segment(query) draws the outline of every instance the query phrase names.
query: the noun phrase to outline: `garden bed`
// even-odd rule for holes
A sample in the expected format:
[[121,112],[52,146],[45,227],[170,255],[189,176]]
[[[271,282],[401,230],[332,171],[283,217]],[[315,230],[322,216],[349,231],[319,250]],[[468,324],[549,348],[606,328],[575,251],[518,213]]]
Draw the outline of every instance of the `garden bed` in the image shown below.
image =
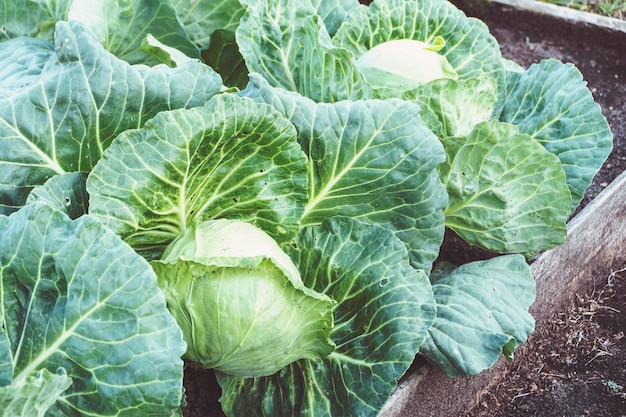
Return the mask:
[[[506,60],[484,22],[466,16],[446,0],[378,0],[367,8],[356,0],[303,2],[289,0],[179,1],[165,7],[139,7],[143,0],[105,2],[113,7],[94,18],[83,2],[57,7],[34,6],[25,15],[22,2],[7,2],[0,27],[0,144],[0,305],[0,407],[6,415],[182,415],[189,417],[237,416],[364,417],[386,416],[460,415],[501,379],[507,368],[503,362],[482,373],[529,338],[537,318],[537,335],[551,334],[546,324],[571,296],[584,293],[594,276],[603,277],[602,294],[617,293],[610,267],[623,271],[621,206],[625,196],[623,141],[623,37],[619,28],[582,21],[574,25],[502,3],[461,4],[470,14],[482,16],[502,43]],[[590,376],[622,401],[623,377],[603,372]],[[535,387],[510,389],[518,399],[553,391],[544,381]],[[613,138],[602,109],[616,131],[617,148],[585,198],[585,192],[612,149]],[[607,357],[606,340],[620,344],[624,333],[593,333]],[[603,295],[581,303],[583,316],[608,298]],[[424,364],[423,356],[449,376],[481,375],[465,379],[446,378]],[[529,343],[517,353],[522,359],[537,346],[551,345]],[[574,213],[584,196],[584,211]]]
[[[564,62],[572,62],[579,68],[612,127],[615,138],[614,150],[588,190],[579,211],[569,224],[569,237],[566,244],[542,255],[533,262],[532,268],[537,280],[537,300],[531,311],[537,320],[536,335],[545,335],[555,316],[569,307],[577,294],[585,294],[596,280],[605,282],[612,269],[624,263],[620,240],[626,233],[626,215],[621,208],[626,196],[626,176],[618,177],[626,168],[626,127],[622,122],[626,116],[626,42],[626,27],[623,22],[532,1],[503,2],[465,1],[456,0],[456,4],[468,14],[484,20],[500,44],[504,56],[526,67],[545,58],[556,58]],[[459,416],[478,406],[475,410],[479,413],[481,393],[493,393],[482,406],[487,415],[495,415],[494,404],[499,403],[494,388],[508,371],[530,356],[537,357],[533,336],[518,352],[512,365],[501,359],[492,369],[470,378],[452,379],[418,361],[402,381],[381,415],[385,417]],[[211,372],[186,368],[185,383],[189,403],[184,412],[185,417],[223,417],[218,401],[219,388]],[[485,257],[491,254],[468,248],[449,234],[442,252],[458,264]]]
[[[536,333],[516,354],[515,361],[509,364],[502,359],[491,369],[471,378],[450,379],[432,367],[418,365],[400,385],[382,414],[386,417],[460,416],[471,411],[474,415],[510,415],[510,407],[497,414],[502,402],[510,402],[517,394],[517,404],[521,404],[520,398],[545,393],[548,389],[537,380],[534,387],[530,372],[537,363],[533,358],[550,356],[549,350],[563,341],[547,342],[557,319],[572,308],[572,302],[585,299],[584,294],[595,294],[593,288],[602,289],[607,285],[607,278],[624,264],[623,238],[626,234],[626,216],[623,203],[626,199],[626,175],[619,175],[626,170],[626,126],[623,121],[626,117],[626,28],[624,22],[533,1],[499,1],[489,2],[480,1],[460,1],[454,2],[470,16],[478,17],[486,23],[499,42],[504,56],[526,67],[545,58],[556,58],[564,62],[572,62],[579,68],[610,124],[614,135],[614,149],[588,191],[579,211],[568,225],[569,236],[565,245],[541,255],[533,262],[532,269],[537,281],[537,300],[531,310],[536,319]],[[532,402],[527,399],[526,407],[519,410],[527,415],[531,408],[535,416],[551,415],[557,409],[548,407],[544,415],[541,409],[541,399]],[[448,253],[457,253],[465,257],[481,257],[481,253],[457,247],[457,239],[449,239]],[[572,377],[570,387],[559,377],[560,389],[580,397],[576,387],[580,380]],[[598,395],[611,395],[616,407],[624,407],[623,399],[609,388],[596,391]],[[511,379],[524,380],[529,388],[512,387]],[[509,382],[501,384],[507,389],[495,389],[510,371]],[[606,416],[615,415],[619,408],[609,407]],[[623,302],[623,295],[617,295],[614,303]],[[580,415],[584,415],[585,405],[579,403]],[[547,402],[553,401],[553,397],[543,395]],[[618,386],[626,381],[610,381]],[[587,401],[595,401],[592,395],[585,397]],[[519,363],[532,363],[525,367]]]

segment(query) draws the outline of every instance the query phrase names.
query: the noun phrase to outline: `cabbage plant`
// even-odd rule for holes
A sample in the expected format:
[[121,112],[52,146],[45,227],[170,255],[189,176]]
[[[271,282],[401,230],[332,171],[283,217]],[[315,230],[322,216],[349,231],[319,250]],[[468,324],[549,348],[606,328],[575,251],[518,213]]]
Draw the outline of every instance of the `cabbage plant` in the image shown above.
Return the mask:
[[[497,42],[483,22],[468,17],[446,0],[375,0],[368,7],[353,0],[97,0],[53,0],[46,2],[0,0],[0,235],[4,244],[0,249],[0,407],[11,415],[83,415],[106,416],[181,415],[183,362],[213,369],[222,390],[221,407],[230,416],[376,416],[418,355],[453,377],[474,375],[491,366],[502,354],[512,361],[515,349],[533,332],[534,322],[528,311],[535,297],[535,284],[526,259],[561,244],[567,236],[566,222],[610,151],[613,136],[578,69],[551,58],[525,68],[502,58]],[[494,257],[461,265],[443,264],[441,249],[446,228]]]
[[329,297],[310,289],[303,284],[299,273],[291,260],[271,237],[257,227],[242,221],[221,219],[206,221],[188,229],[168,246],[161,260],[152,263],[172,313],[181,327],[188,347],[185,357],[210,368],[241,377],[252,377],[272,375],[291,363],[303,358],[316,359],[326,357],[335,348],[328,338],[333,325],[332,306],[333,302]]

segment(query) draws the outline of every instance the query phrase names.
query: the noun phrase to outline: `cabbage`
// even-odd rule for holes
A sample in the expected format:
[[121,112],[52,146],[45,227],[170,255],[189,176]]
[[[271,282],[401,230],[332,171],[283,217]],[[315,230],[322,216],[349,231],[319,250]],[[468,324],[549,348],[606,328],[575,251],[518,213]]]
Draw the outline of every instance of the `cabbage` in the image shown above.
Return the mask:
[[424,42],[408,39],[401,39],[388,41],[375,46],[357,59],[356,66],[364,75],[366,79],[375,89],[390,88],[404,91],[413,89],[433,80],[446,78],[456,80],[459,76],[445,57],[437,52],[443,45],[436,45],[432,46]]
[[324,357],[335,349],[329,338],[333,323],[332,311],[333,301],[328,297],[305,287],[294,264],[269,235],[251,224],[234,220],[209,220],[189,229],[169,245],[161,260],[152,263],[158,277],[158,282],[166,297],[169,308],[182,329],[188,347],[185,357],[206,367],[241,377],[251,377],[271,375],[292,362],[303,358],[316,359]]

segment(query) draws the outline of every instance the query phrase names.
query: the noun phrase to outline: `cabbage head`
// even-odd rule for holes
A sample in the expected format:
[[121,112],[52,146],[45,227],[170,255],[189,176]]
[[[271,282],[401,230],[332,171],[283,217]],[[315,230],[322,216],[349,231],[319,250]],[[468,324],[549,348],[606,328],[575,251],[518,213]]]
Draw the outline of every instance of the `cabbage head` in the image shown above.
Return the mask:
[[152,262],[160,286],[166,297],[169,309],[182,329],[188,347],[185,357],[203,366],[241,377],[270,376],[295,360],[324,358],[335,349],[329,337],[333,324],[332,309],[334,302],[328,297],[308,288],[304,285],[297,269],[289,257],[270,236],[257,227],[243,221],[222,219],[204,221],[186,231],[168,246],[161,260]]
[[415,89],[428,82],[439,79],[458,79],[458,74],[445,57],[437,52],[446,44],[440,36],[433,45],[420,41],[409,39],[391,40],[377,45],[360,56],[356,62],[357,67],[363,74],[370,85],[377,89],[388,88],[404,91]]

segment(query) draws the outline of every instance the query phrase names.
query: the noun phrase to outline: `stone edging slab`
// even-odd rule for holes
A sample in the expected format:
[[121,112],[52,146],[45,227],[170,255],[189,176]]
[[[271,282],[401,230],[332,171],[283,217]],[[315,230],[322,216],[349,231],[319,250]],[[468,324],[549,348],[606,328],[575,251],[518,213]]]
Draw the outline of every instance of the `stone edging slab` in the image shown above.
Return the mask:
[[573,24],[581,24],[590,25],[610,31],[622,32],[626,34],[626,21],[577,10],[570,8],[556,5],[535,0],[490,0],[491,3],[500,4],[504,6],[510,6],[518,10],[523,10],[543,15],[547,15],[560,20],[565,20]]

